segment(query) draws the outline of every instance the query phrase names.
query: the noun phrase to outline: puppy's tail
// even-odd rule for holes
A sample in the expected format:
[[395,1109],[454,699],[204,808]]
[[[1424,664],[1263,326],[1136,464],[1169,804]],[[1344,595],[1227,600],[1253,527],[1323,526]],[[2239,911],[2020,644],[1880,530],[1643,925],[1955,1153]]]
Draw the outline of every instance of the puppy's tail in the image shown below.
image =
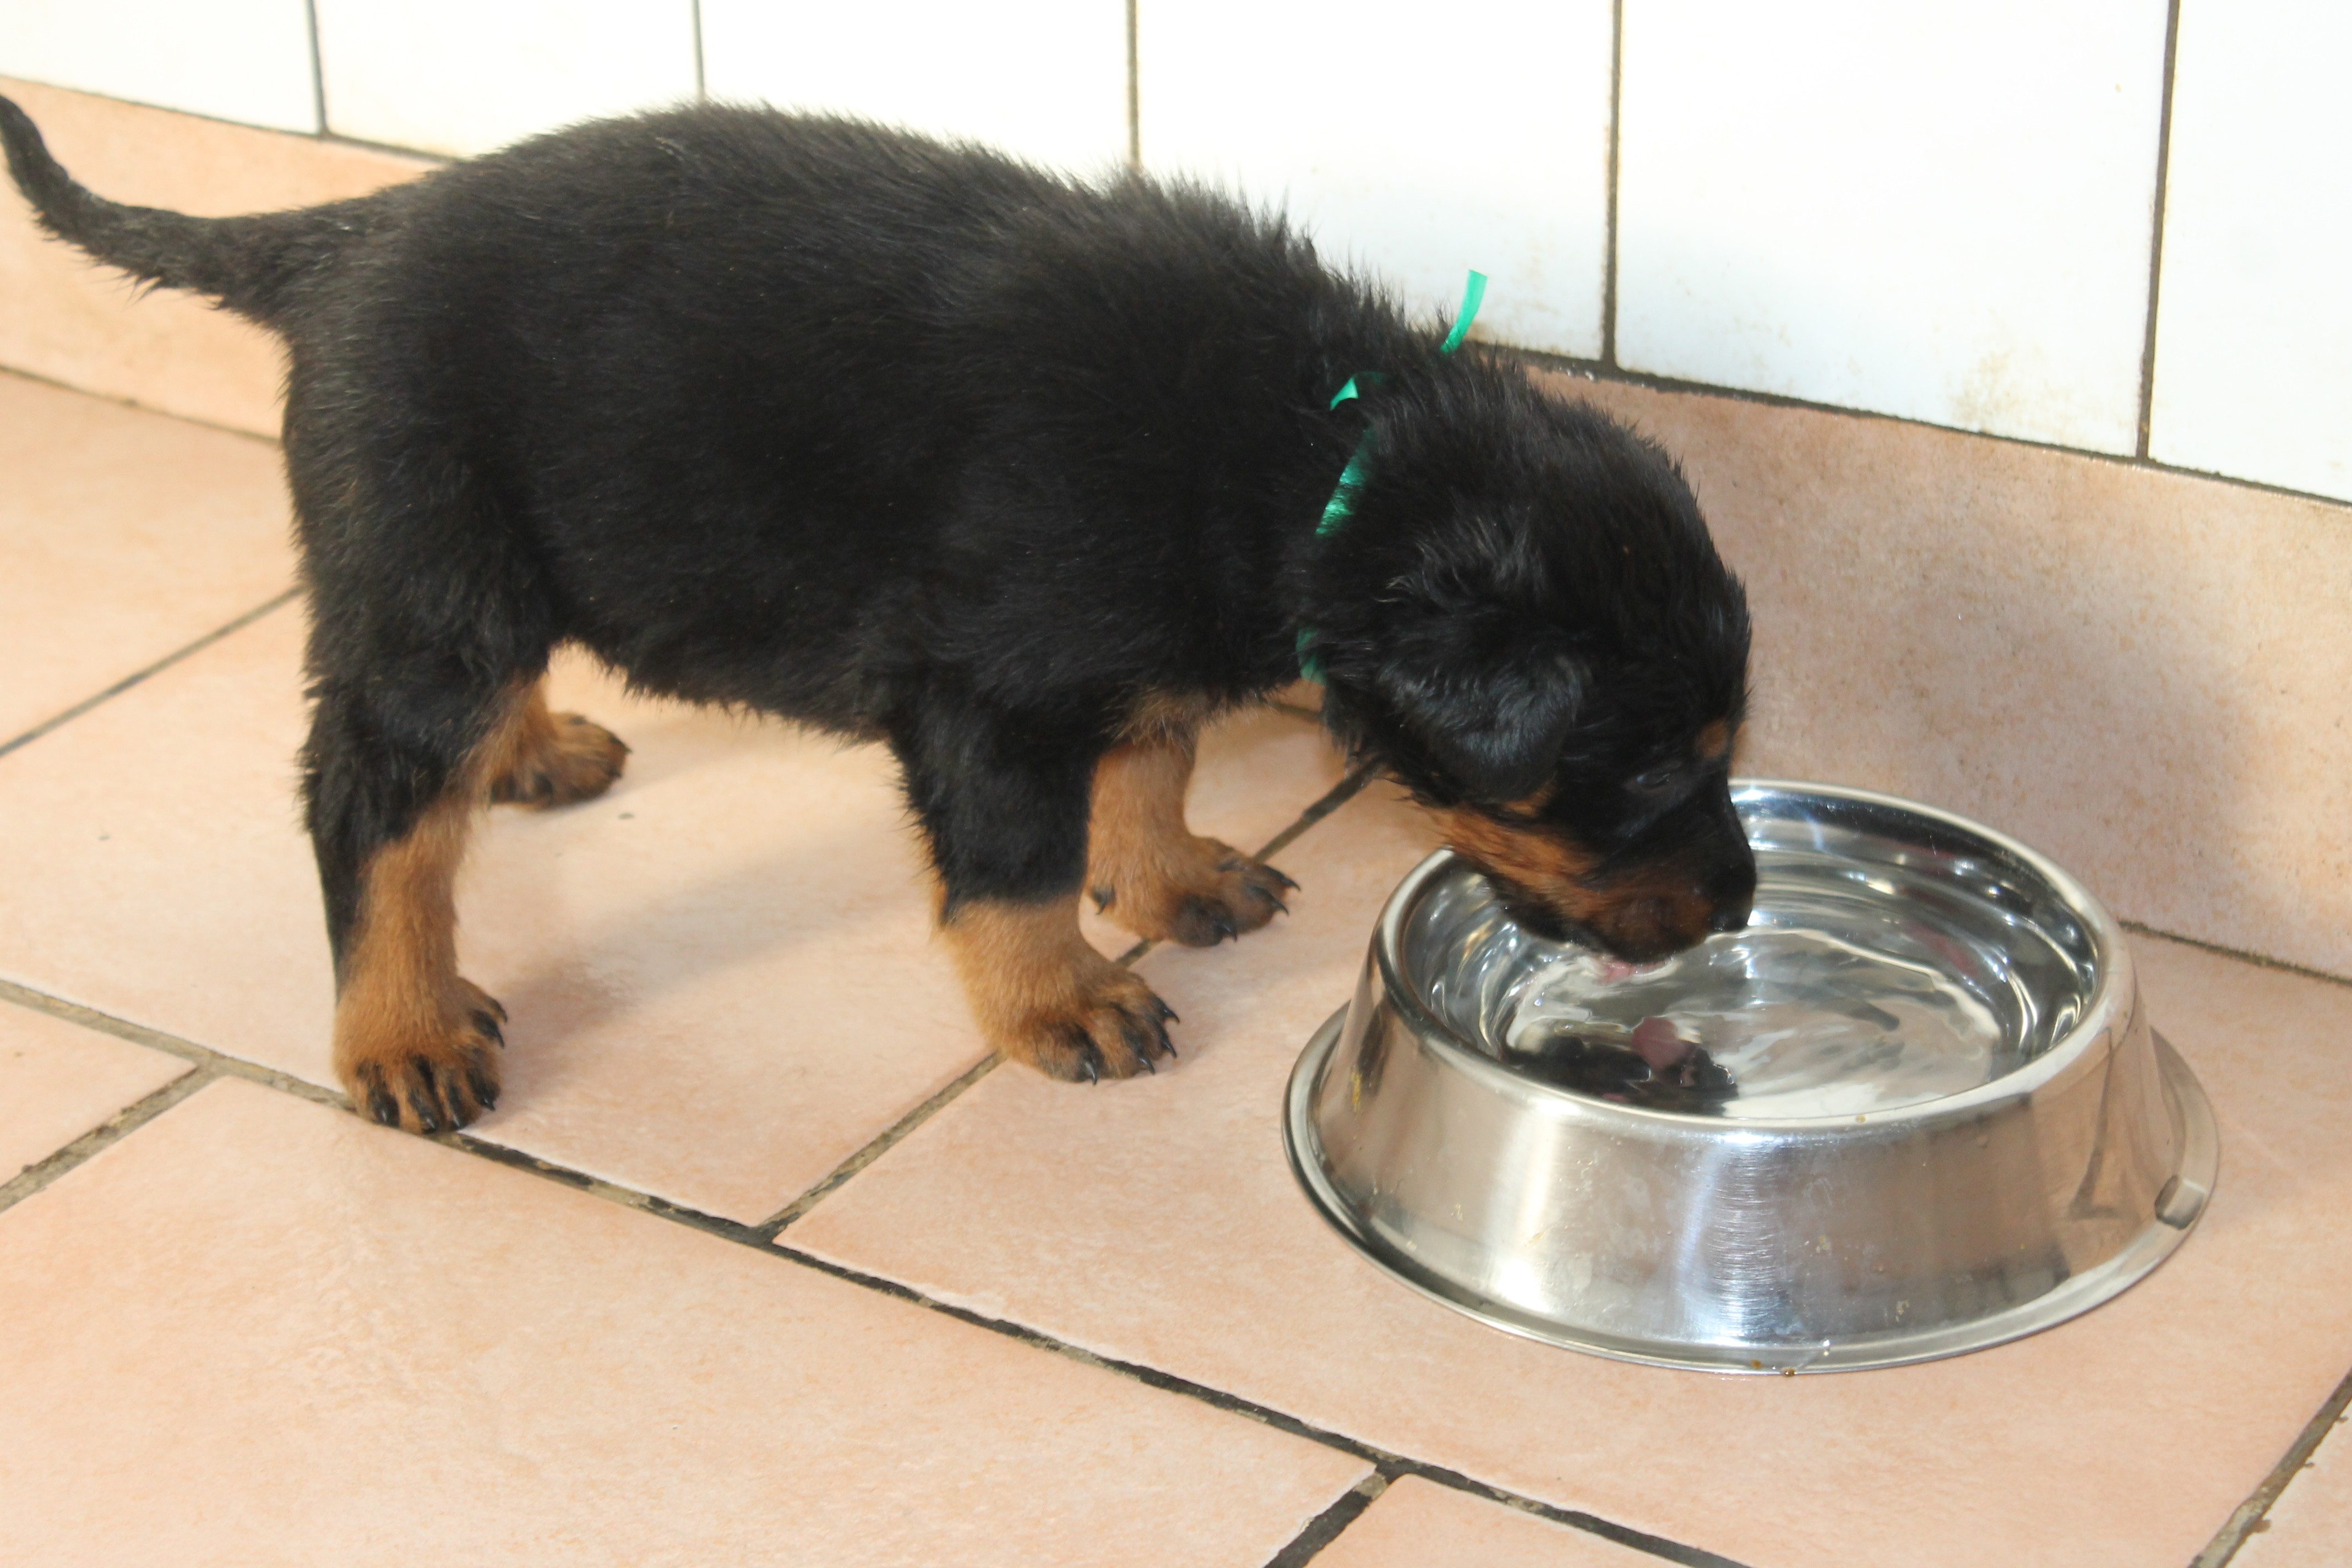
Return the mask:
[[290,211],[224,218],[205,218],[109,202],[73,180],[49,153],[37,126],[16,103],[0,95],[0,139],[5,141],[9,171],[45,229],[102,262],[153,284],[207,295],[237,313],[266,325],[277,325],[308,278],[331,265],[351,240],[365,231],[379,205],[372,198]]

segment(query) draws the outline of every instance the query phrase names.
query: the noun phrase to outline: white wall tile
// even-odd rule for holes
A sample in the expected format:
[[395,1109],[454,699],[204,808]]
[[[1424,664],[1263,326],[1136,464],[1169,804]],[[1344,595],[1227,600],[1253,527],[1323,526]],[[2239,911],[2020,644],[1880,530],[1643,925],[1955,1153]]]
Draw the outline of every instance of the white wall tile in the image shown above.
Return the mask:
[[2352,8],[2302,0],[2183,0],[2177,60],[2150,450],[2158,460],[2352,500]]
[[1141,152],[1150,169],[1201,174],[1289,210],[1310,228],[1327,258],[1360,265],[1392,281],[1417,305],[1451,310],[1473,266],[1492,277],[1480,336],[1589,357],[1601,349],[1612,19],[1606,0],[1138,0]]
[[2136,447],[2161,95],[2165,0],[1982,0],[1968,5],[1887,4],[1885,0],[1625,0],[1620,190],[1619,359],[1633,369],[2109,452]]
[[707,91],[714,98],[772,102],[780,107],[854,114],[935,134],[972,138],[1040,163],[1088,173],[1125,163],[1129,150],[1127,27],[1124,0],[1024,0],[1018,5],[975,4],[971,0],[867,0],[853,6],[830,0],[701,0]]
[[696,92],[693,0],[316,0],[327,123],[337,134],[455,155],[482,152],[572,121],[689,99]]
[[0,74],[245,123],[300,132],[318,131],[309,19],[303,0],[0,0]]

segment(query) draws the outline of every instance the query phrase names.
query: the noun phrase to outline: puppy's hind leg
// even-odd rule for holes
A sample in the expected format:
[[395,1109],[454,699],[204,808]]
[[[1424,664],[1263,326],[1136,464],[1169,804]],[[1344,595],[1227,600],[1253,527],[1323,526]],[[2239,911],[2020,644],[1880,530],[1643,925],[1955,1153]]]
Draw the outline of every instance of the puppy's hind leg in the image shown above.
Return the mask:
[[312,732],[305,752],[307,812],[324,889],[337,986],[332,1060],[356,1110],[387,1125],[429,1133],[462,1128],[496,1104],[504,1008],[457,971],[454,883],[474,814],[518,750],[530,699],[523,683],[472,693],[410,686],[404,700],[386,698],[397,684],[323,678],[315,686]]
[[1139,936],[1200,947],[1258,929],[1285,909],[1282,894],[1297,887],[1286,876],[1219,841],[1191,834],[1184,819],[1184,798],[1194,763],[1195,725],[1165,717],[1131,727],[1125,742],[1100,758],[1093,781],[1087,885],[1104,913]]
[[590,799],[605,793],[622,773],[630,748],[609,731],[575,713],[552,713],[546,703],[544,678],[530,687],[510,723],[506,754],[497,764],[489,784],[490,800],[544,809]]
[[1098,731],[1026,716],[995,713],[969,700],[928,701],[921,711],[893,726],[892,743],[905,768],[908,797],[928,837],[940,883],[941,929],[985,1038],[999,1053],[1066,1080],[1091,1082],[1155,1070],[1155,1059],[1174,1054],[1165,1027],[1175,1016],[1141,979],[1105,957],[1087,942],[1078,926],[1078,900],[1085,873],[1088,784],[1099,748]]

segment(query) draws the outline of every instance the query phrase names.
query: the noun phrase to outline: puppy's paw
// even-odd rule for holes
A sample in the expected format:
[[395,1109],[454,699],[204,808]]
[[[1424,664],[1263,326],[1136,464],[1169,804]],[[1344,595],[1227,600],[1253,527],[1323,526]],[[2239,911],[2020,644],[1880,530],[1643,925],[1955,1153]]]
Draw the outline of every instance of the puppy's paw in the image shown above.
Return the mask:
[[1204,948],[1259,929],[1286,909],[1283,895],[1298,886],[1283,873],[1218,841],[1195,837],[1175,853],[1156,855],[1141,865],[1113,871],[1096,880],[1092,894],[1102,910],[1137,935]]
[[1066,1081],[1094,1083],[1105,1078],[1121,1079],[1156,1070],[1156,1059],[1177,1055],[1166,1028],[1177,1016],[1138,976],[1107,963],[1077,977],[1066,997],[1024,1014],[994,1042],[1002,1054]]
[[606,729],[575,713],[550,714],[548,728],[533,737],[511,767],[491,784],[491,800],[545,809],[591,799],[604,793],[622,774],[630,748]]
[[384,1125],[427,1134],[464,1128],[495,1107],[500,1089],[496,1050],[503,1045],[504,1007],[471,983],[459,978],[439,1005],[422,1015],[404,1016],[341,1011],[337,1022],[335,1067],[356,1111]]

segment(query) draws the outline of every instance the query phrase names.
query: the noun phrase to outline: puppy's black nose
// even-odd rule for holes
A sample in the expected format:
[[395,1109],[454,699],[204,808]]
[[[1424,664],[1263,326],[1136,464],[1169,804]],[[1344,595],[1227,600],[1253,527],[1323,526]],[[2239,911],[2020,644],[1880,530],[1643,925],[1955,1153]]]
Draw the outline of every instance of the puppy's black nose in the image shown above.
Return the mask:
[[1738,864],[1722,867],[1706,880],[1705,892],[1714,907],[1708,921],[1710,930],[1720,934],[1744,930],[1748,922],[1759,881],[1752,860],[1744,859]]

